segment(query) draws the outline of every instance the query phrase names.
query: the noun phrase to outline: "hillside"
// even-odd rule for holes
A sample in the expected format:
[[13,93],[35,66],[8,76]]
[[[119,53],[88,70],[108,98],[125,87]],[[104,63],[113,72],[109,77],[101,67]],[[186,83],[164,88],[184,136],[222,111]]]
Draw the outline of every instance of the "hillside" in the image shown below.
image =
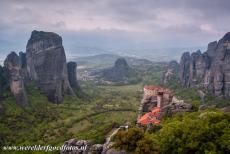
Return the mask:
[[[72,60],[77,62],[79,67],[90,68],[96,68],[98,69],[103,68],[107,68],[113,66],[115,62],[118,58],[121,58],[123,57],[118,55],[112,54],[100,54],[98,55],[84,57],[80,57],[73,59]],[[131,66],[149,66],[153,64],[153,62],[146,59],[135,58],[126,56],[122,58],[126,58],[127,63]]]

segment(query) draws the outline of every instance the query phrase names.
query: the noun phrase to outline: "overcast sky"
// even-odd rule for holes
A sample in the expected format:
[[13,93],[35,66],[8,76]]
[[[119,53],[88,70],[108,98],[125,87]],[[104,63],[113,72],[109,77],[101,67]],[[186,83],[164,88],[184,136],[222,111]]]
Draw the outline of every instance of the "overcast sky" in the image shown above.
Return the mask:
[[136,48],[141,49],[181,47],[187,47],[206,46],[208,42],[218,39],[223,36],[226,32],[230,31],[230,0],[0,0],[0,52],[7,52],[13,50],[17,51],[21,50],[25,51],[26,44],[32,30],[52,31],[61,35],[63,39],[63,43],[67,51],[75,52],[75,48],[82,47],[93,47],[103,49],[131,49]]

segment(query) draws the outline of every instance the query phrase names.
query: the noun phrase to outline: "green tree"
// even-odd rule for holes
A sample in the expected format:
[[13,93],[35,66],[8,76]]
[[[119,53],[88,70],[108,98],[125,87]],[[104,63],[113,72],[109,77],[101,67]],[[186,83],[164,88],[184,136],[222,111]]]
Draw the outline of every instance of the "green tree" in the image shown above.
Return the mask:
[[123,131],[123,130],[118,132],[115,137],[115,142],[114,146],[115,148],[124,150],[129,151],[134,151],[136,149],[138,141],[142,139],[144,135],[144,133],[141,129],[134,127],[135,128],[130,128],[129,131]]
[[178,118],[174,118],[169,122],[164,125],[157,135],[159,145],[162,153],[230,153],[230,132],[229,125],[230,119],[229,115],[219,112],[212,111],[208,111],[194,117],[194,114],[187,114],[182,117],[182,119]]
[[156,138],[152,136],[148,133],[146,133],[142,139],[140,139],[137,143],[137,147],[135,149],[134,154],[152,154],[159,153],[159,146],[156,146],[158,145],[154,143],[158,142],[154,139]]

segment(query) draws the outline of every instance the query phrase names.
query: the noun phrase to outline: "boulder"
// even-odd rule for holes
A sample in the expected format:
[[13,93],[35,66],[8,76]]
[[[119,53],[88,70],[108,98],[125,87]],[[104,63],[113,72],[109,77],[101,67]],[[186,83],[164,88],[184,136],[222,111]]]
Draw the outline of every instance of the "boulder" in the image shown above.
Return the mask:
[[7,57],[4,62],[4,65],[6,69],[7,75],[9,79],[10,89],[14,96],[17,104],[24,107],[25,106],[28,104],[27,97],[24,87],[24,83],[22,74],[21,69],[20,61],[19,57],[15,52],[11,52]]
[[67,141],[66,141],[62,147],[64,147],[64,148],[60,150],[60,154],[88,154],[90,146],[90,143],[88,141],[84,140],[71,139]]
[[64,94],[75,95],[69,83],[67,69],[66,58],[64,48],[62,44],[62,38],[57,34],[52,32],[48,32],[38,31],[34,30],[31,35],[26,47],[26,61],[28,74],[28,78],[37,82],[37,84],[45,95],[46,95],[51,102],[56,103],[62,103]]
[[[59,152],[62,154],[101,154],[103,150],[103,145],[99,144],[97,144],[91,145],[89,141],[83,140],[71,139],[67,141],[66,141],[63,146],[63,147],[67,147],[67,148],[72,146],[73,147],[78,147],[78,149],[74,149],[70,150],[63,149]],[[80,148],[85,148],[81,150]]]
[[89,154],[102,154],[103,149],[103,145],[101,144],[95,144],[91,146],[89,152]]

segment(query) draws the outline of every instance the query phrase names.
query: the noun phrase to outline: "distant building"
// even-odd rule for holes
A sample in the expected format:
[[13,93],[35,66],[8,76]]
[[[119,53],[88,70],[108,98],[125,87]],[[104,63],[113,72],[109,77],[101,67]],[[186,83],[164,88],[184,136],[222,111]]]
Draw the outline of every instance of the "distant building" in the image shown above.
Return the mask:
[[147,100],[149,99],[154,100],[155,98],[156,103],[156,107],[160,107],[160,108],[166,105],[168,105],[171,101],[172,103],[173,94],[172,96],[172,91],[170,89],[161,87],[159,86],[144,86],[144,99]]
[[143,125],[147,125],[151,123],[155,124],[159,124],[160,122],[160,118],[161,110],[164,106],[168,105],[172,102],[172,98],[173,98],[172,92],[170,89],[161,87],[159,86],[144,86],[144,94],[143,99],[141,105],[139,109],[139,115],[137,121],[138,124]]

